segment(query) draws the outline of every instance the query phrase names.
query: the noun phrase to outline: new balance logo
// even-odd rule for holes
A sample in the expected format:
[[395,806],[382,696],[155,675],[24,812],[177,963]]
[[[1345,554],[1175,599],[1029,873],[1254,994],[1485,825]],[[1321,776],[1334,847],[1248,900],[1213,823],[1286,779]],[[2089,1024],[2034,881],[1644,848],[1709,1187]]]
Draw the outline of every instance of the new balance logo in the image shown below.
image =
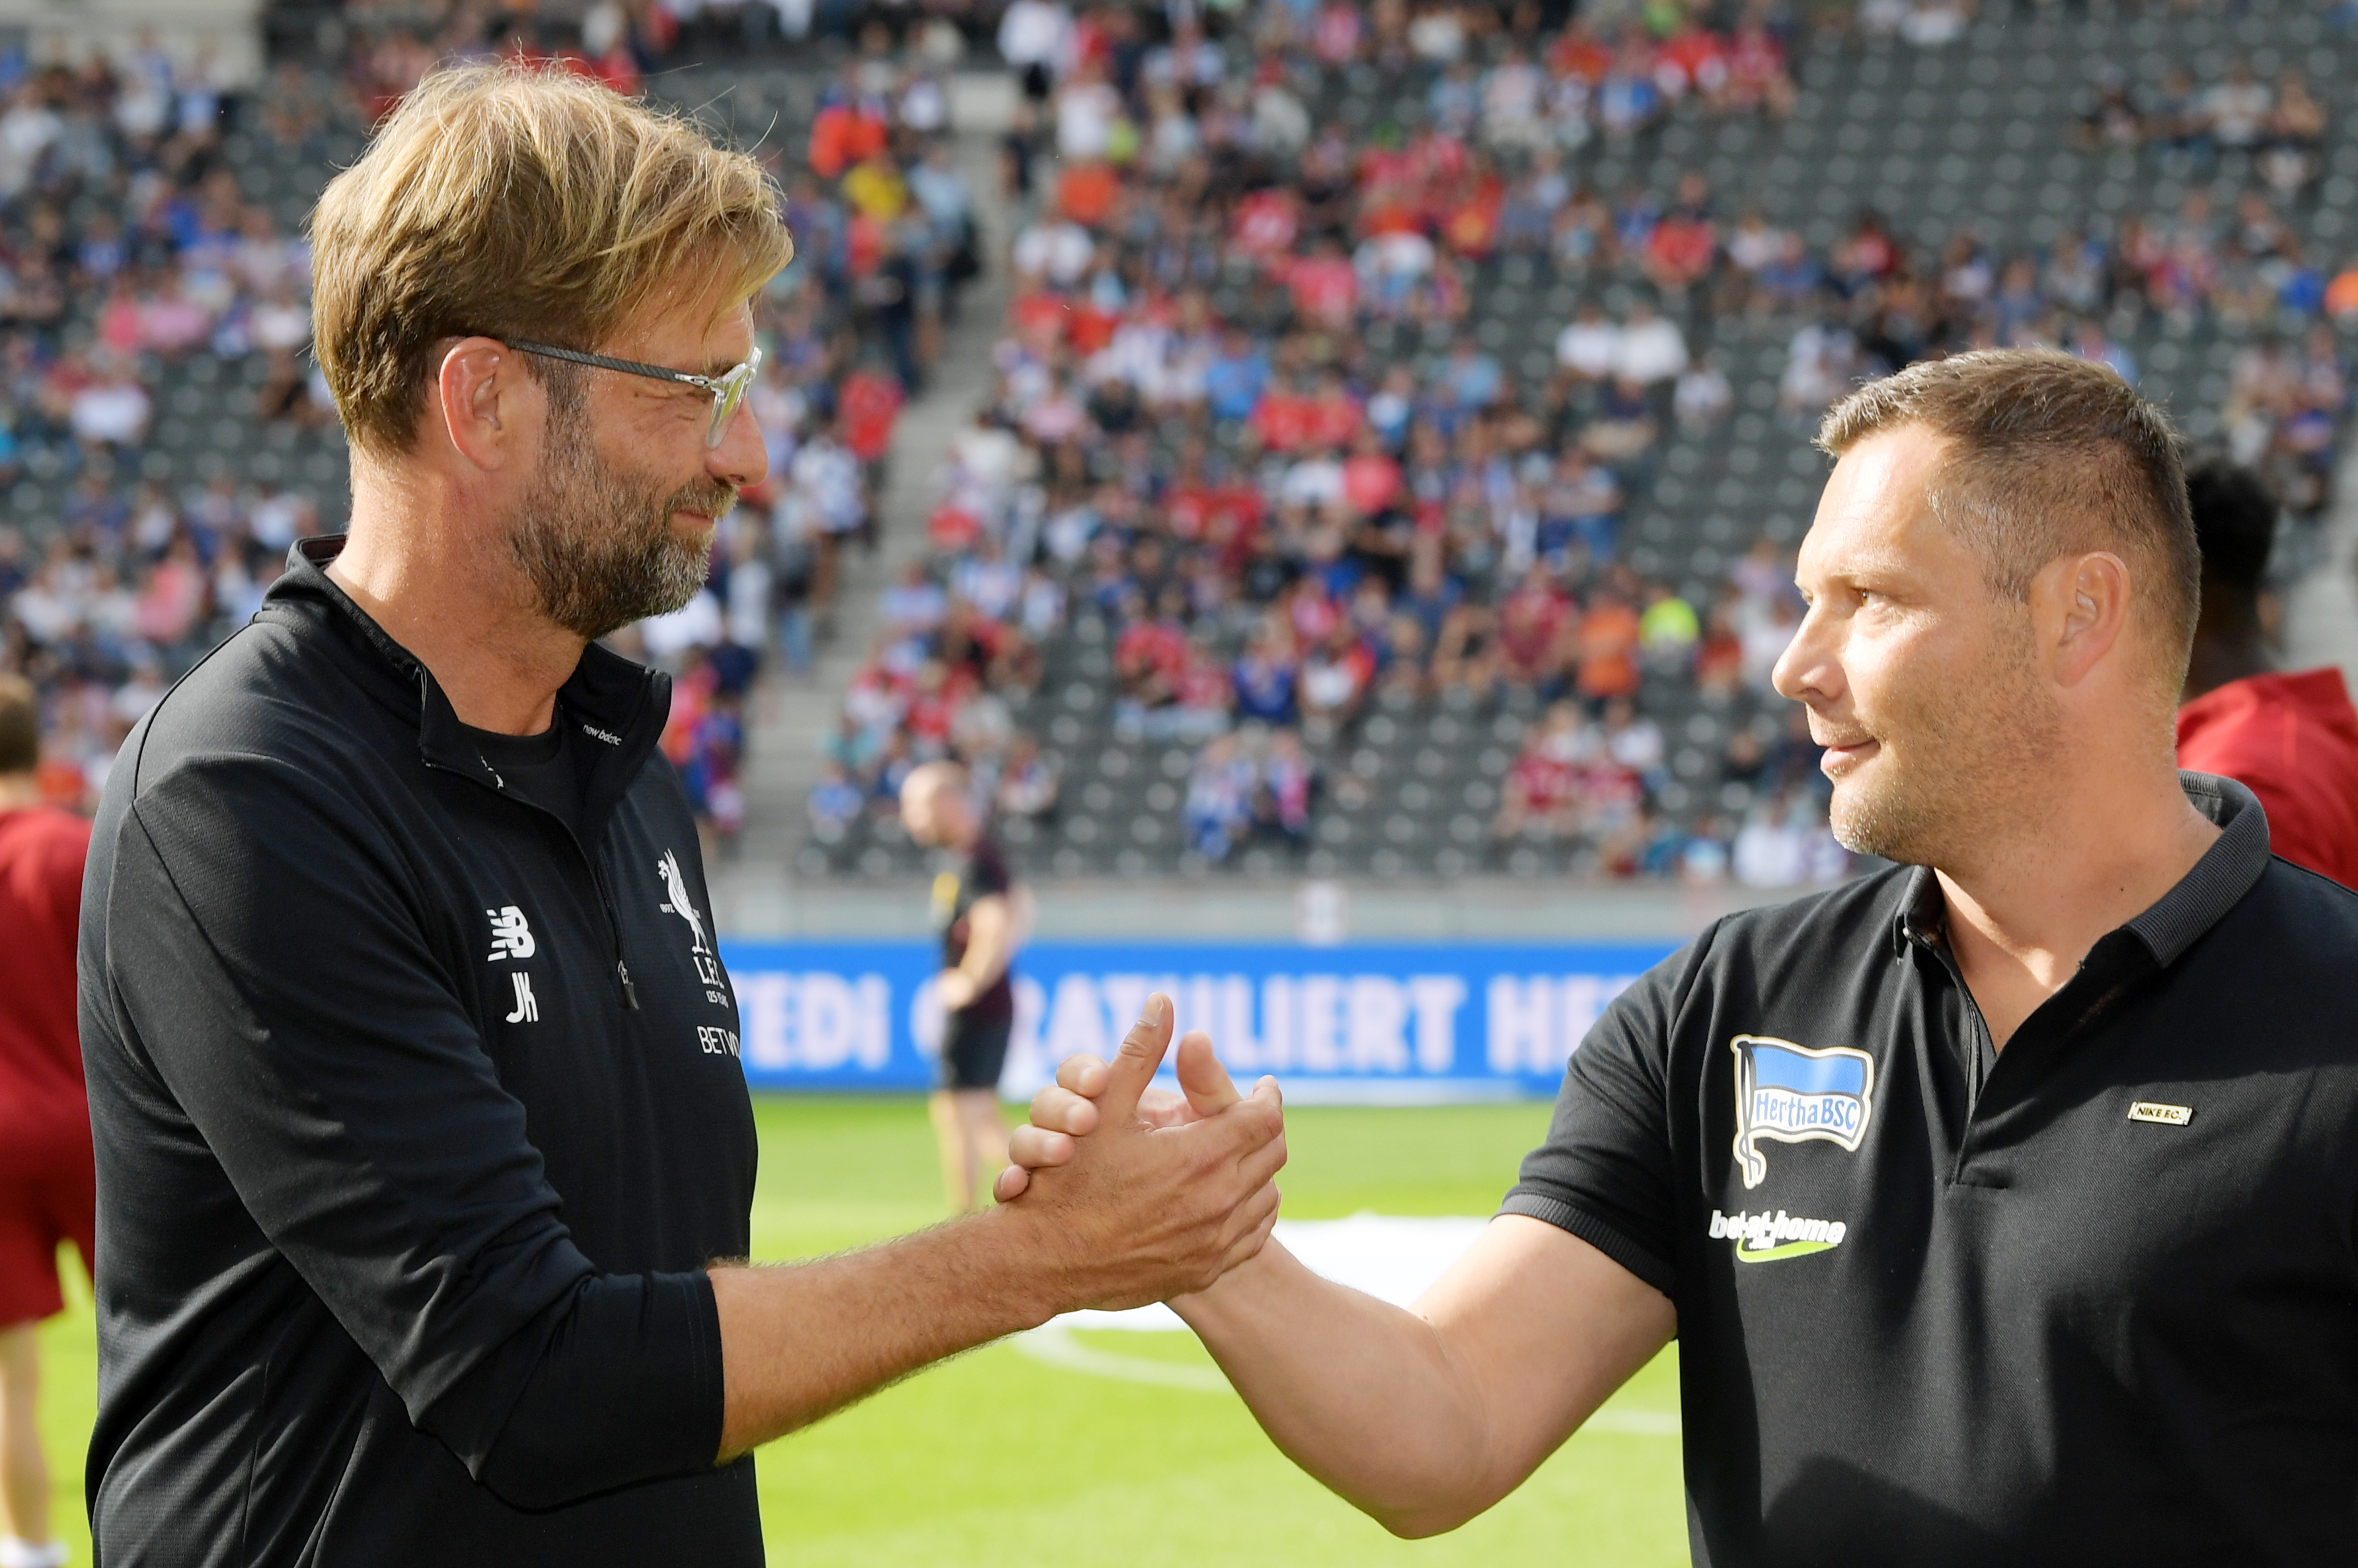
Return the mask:
[[506,1022],[514,1023],[537,1021],[539,1014],[528,971],[512,971],[515,1000],[515,1009],[504,1018]]
[[492,923],[492,950],[487,957],[487,962],[529,958],[535,953],[536,946],[525,916],[518,906],[510,905],[485,911]]

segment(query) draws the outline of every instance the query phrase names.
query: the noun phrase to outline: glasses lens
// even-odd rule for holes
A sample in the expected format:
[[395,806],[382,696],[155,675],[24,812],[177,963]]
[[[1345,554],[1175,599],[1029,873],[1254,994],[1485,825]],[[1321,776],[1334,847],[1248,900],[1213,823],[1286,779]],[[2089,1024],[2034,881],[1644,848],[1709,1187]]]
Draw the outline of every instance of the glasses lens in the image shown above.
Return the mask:
[[715,387],[712,420],[708,435],[708,448],[717,448],[724,439],[729,427],[743,402],[762,360],[762,352],[757,346],[747,361],[728,373]]

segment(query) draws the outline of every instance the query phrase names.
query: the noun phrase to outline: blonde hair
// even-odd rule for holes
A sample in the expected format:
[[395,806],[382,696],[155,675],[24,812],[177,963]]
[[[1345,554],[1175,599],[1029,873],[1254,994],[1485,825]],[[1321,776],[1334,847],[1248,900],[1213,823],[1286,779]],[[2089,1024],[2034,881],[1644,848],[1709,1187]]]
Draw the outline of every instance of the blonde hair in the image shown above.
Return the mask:
[[[793,257],[775,189],[752,157],[715,146],[698,127],[560,69],[500,64],[431,73],[383,124],[362,157],[327,186],[312,219],[315,351],[355,449],[386,456],[411,449],[437,342],[455,335],[511,336],[592,350],[685,270],[702,268],[730,284],[729,301],[742,302]],[[547,367],[527,355],[525,365],[546,381]]]

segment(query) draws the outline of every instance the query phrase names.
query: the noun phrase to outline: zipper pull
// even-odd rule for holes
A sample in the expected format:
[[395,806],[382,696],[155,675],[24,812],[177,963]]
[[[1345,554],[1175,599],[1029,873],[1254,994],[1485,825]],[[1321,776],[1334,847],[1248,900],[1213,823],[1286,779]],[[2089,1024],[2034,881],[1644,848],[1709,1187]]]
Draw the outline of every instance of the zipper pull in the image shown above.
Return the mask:
[[615,966],[619,976],[626,1008],[631,1011],[640,1011],[640,1005],[625,962],[618,957]]

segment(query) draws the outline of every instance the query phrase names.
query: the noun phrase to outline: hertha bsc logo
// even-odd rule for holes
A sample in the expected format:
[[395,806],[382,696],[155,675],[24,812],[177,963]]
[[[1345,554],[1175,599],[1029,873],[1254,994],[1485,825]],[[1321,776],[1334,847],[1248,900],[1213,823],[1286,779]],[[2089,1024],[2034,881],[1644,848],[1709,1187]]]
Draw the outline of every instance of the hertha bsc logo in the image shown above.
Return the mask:
[[1855,1152],[1860,1146],[1871,1116],[1875,1063],[1865,1051],[1848,1047],[1809,1048],[1774,1038],[1737,1034],[1730,1043],[1735,1060],[1736,1127],[1735,1152],[1747,1189],[1758,1187],[1767,1175],[1767,1157],[1758,1145],[1762,1139],[1781,1141],[1827,1141]]

